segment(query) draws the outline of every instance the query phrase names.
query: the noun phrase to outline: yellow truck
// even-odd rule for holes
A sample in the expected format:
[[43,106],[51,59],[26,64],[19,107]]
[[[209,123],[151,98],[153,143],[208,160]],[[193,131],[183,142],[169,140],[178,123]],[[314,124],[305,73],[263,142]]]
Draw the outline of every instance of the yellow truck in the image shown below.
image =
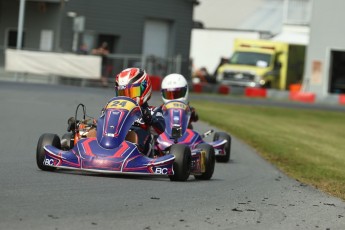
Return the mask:
[[228,63],[225,64],[219,67],[216,78],[218,83],[228,85],[248,87],[263,87],[284,90],[288,89],[290,84],[301,83],[303,76],[306,46],[266,40],[235,39],[233,53]]

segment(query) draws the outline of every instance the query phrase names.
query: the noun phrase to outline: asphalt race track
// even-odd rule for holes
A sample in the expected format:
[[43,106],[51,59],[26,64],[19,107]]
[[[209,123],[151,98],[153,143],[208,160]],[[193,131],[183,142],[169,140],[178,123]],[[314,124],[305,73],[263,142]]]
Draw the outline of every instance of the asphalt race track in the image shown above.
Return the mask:
[[[40,135],[47,132],[62,135],[66,130],[68,117],[73,116],[78,103],[85,103],[88,115],[97,117],[104,103],[114,95],[112,89],[86,88],[67,86],[0,82],[0,187],[0,229],[50,229],[54,230],[69,229],[138,229],[142,230],[165,229],[294,229],[345,229],[345,202],[322,193],[313,188],[289,178],[263,160],[251,148],[233,137],[231,163],[217,163],[213,177],[210,181],[197,181],[191,176],[187,182],[172,182],[166,177],[108,176],[67,171],[51,172],[42,171],[37,168],[35,156],[37,142]],[[195,129],[203,132],[211,128],[206,124],[200,122],[195,125]],[[155,93],[151,104],[156,105],[160,104],[160,96]]]

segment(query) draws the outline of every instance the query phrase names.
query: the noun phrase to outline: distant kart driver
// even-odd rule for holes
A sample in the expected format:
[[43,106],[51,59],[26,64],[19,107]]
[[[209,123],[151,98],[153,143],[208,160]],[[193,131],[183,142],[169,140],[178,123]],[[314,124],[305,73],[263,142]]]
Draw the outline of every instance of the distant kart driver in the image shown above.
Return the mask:
[[[183,75],[175,73],[170,74],[163,78],[163,80],[161,84],[161,94],[163,102],[165,103],[169,102],[173,100],[178,100],[183,102],[187,104],[189,104],[188,97],[189,90],[187,81]],[[190,122],[188,126],[188,128],[192,129],[193,127],[191,123],[191,122],[195,122],[199,119],[197,114],[195,108],[194,108],[190,106],[191,111],[191,115]]]

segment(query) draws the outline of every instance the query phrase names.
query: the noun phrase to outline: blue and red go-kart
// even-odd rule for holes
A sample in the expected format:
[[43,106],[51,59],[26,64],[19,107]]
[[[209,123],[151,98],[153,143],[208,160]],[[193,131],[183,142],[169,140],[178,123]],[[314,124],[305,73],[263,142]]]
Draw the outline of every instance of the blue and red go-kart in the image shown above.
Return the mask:
[[[224,132],[215,132],[213,138],[213,142],[206,143],[203,138],[213,132],[213,130],[208,131],[201,135],[195,131],[188,128],[191,113],[190,108],[186,103],[177,100],[173,100],[163,105],[163,114],[165,121],[166,127],[165,132],[158,136],[157,141],[156,147],[158,151],[163,152],[167,149],[172,145],[176,143],[184,144],[188,146],[192,149],[200,148],[206,151],[206,155],[208,155],[208,152],[214,152],[216,161],[219,162],[227,162],[230,160],[231,146],[231,136]],[[174,136],[178,135],[180,137],[175,140]]]
[[[84,110],[84,119],[76,122],[73,128],[74,132],[65,134],[61,142],[58,135],[46,133],[40,136],[37,146],[36,159],[38,167],[42,170],[47,171],[52,171],[58,169],[67,169],[87,171],[101,173],[119,174],[162,175],[169,176],[170,180],[175,181],[186,181],[190,175],[202,175],[205,171],[205,164],[202,152],[200,151],[193,153],[193,158],[190,148],[183,144],[174,144],[170,146],[165,155],[157,157],[148,157],[139,151],[136,144],[137,138],[136,134],[130,129],[134,121],[141,117],[141,110],[137,103],[130,98],[124,97],[115,97],[110,100],[97,121],[96,137],[88,137],[84,134],[88,132],[90,128],[85,121],[85,107]],[[78,107],[75,115],[77,116]]]

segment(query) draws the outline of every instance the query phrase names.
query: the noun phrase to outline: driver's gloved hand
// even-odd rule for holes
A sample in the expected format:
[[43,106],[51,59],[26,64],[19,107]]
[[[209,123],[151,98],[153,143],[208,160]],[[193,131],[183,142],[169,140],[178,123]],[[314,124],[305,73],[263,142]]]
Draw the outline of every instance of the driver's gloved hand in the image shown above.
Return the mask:
[[142,118],[145,123],[145,124],[150,125],[152,124],[152,118],[151,109],[150,111],[149,107],[143,107],[142,110]]
[[197,112],[196,113],[195,108],[191,107],[191,121],[195,122],[199,120],[199,118]]

